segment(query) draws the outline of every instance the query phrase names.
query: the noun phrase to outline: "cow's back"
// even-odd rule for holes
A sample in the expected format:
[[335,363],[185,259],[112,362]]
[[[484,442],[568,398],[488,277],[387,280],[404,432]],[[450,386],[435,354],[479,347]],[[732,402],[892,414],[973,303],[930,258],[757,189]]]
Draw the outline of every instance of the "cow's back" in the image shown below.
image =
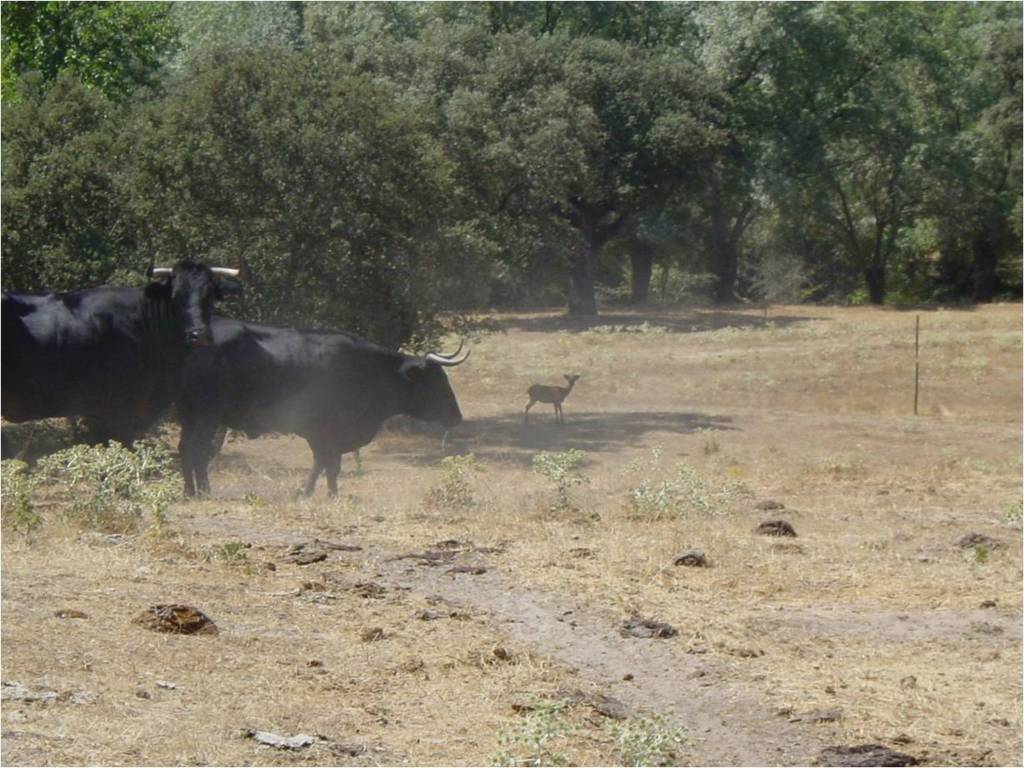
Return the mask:
[[44,294],[4,294],[3,299],[3,416],[14,421],[61,416],[82,416],[88,419],[121,422],[150,420],[169,405],[178,386],[176,372],[182,352],[171,337],[157,339],[143,321],[144,298],[141,289],[103,288],[76,292]]
[[366,370],[375,360],[380,349],[347,334],[276,327],[218,317],[211,322],[213,346],[190,355],[186,363],[179,406],[183,419],[208,419],[245,432],[252,437],[269,432],[285,432],[307,436],[320,428],[337,429],[359,412],[358,394],[352,388],[371,374]]

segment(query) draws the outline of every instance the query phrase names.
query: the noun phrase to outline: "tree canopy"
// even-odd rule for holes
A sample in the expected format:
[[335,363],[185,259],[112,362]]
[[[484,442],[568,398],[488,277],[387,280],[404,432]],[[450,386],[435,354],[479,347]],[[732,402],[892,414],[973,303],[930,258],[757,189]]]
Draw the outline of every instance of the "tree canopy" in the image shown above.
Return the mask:
[[594,314],[600,301],[772,298],[783,274],[790,299],[886,302],[980,300],[1019,295],[1021,280],[1021,18],[1017,4],[719,3],[37,3],[3,2],[3,285],[8,289],[39,290],[126,280],[152,256],[249,263],[254,278],[239,311],[255,320],[352,329],[394,346],[430,336],[443,310],[563,302],[572,313]]

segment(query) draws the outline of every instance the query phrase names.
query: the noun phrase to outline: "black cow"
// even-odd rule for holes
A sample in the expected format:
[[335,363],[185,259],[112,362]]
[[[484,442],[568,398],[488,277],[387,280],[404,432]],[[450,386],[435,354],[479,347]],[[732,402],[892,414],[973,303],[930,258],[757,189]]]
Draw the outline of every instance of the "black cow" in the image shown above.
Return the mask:
[[396,353],[346,333],[281,328],[214,317],[212,323],[213,345],[192,355],[186,363],[178,409],[182,429],[179,447],[185,481],[185,494],[209,493],[208,464],[211,457],[211,439],[220,424],[243,431],[252,437],[268,432],[293,433],[305,438],[313,451],[314,464],[303,492],[311,496],[321,471],[326,474],[329,495],[336,496],[342,456],[370,443],[385,420],[397,413],[439,423],[450,429],[461,422],[461,412],[442,367],[461,364],[466,358],[432,353],[422,357]]
[[127,444],[144,432],[173,401],[179,389],[181,368],[189,349],[208,344],[213,303],[226,293],[240,290],[238,283],[220,276],[236,277],[240,270],[209,267],[183,261],[173,268],[150,269],[150,276],[163,278],[142,288],[103,288],[37,295],[8,293],[2,294],[2,381],[0,391],[3,418],[16,422],[53,417],[83,416],[90,429],[89,440],[100,443],[113,438]]

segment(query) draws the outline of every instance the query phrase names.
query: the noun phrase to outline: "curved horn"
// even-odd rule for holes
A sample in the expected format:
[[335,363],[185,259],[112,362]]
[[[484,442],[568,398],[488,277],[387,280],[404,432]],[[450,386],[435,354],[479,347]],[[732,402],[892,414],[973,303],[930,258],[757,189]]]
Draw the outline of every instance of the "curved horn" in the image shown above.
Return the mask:
[[172,276],[174,273],[174,269],[169,267],[150,267],[147,273],[149,277],[163,277]]
[[460,343],[458,348],[455,353],[450,354],[440,353],[431,353],[446,359],[451,359],[456,357],[462,350],[464,345],[464,341],[460,339]]
[[470,350],[467,350],[461,359],[454,359],[454,356],[450,357],[442,356],[432,352],[425,355],[425,360],[428,362],[434,362],[445,367],[458,365],[465,361],[470,356]]
[[220,275],[235,278],[237,278],[241,272],[240,269],[217,267],[211,267],[211,272],[216,275]]

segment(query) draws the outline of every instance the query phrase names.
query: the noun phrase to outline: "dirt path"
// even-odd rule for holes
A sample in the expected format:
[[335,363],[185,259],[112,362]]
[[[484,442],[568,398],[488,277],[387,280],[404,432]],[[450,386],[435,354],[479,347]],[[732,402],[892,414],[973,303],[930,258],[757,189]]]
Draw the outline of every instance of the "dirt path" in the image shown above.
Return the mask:
[[380,571],[392,586],[410,587],[415,594],[440,596],[451,603],[490,615],[495,626],[513,641],[526,644],[540,654],[574,668],[582,679],[598,684],[604,693],[623,702],[638,714],[669,713],[686,729],[691,741],[687,757],[696,765],[810,764],[824,745],[812,728],[791,723],[771,713],[745,687],[723,681],[715,665],[683,650],[679,638],[643,639],[622,637],[616,629],[622,618],[605,611],[590,609],[562,596],[516,586],[508,577],[492,569],[481,575],[449,575],[444,568],[416,567],[393,562],[380,564]]
[[[685,626],[678,637],[666,639],[623,638],[618,629],[623,617],[608,610],[586,606],[567,596],[521,586],[497,567],[489,555],[466,550],[434,563],[348,538],[345,543],[363,545],[365,550],[342,555],[357,571],[356,575],[422,597],[439,597],[456,607],[489,617],[489,624],[513,643],[525,645],[539,655],[576,669],[581,681],[597,685],[602,692],[620,701],[636,714],[670,713],[691,737],[686,757],[694,765],[810,764],[829,743],[827,730],[774,713],[755,689],[739,681],[727,680],[722,668],[708,656],[687,651]],[[1020,620],[988,610],[956,611],[939,609],[910,612],[841,608],[802,608],[766,604],[753,619],[765,631],[782,624],[808,635],[870,635],[884,641],[906,642],[974,634],[1001,641],[1021,639]],[[186,523],[199,536],[233,537],[259,546],[282,547],[310,540],[299,532],[259,531],[242,518],[224,516],[213,518],[196,517]],[[483,573],[449,573],[455,564],[486,568]]]

